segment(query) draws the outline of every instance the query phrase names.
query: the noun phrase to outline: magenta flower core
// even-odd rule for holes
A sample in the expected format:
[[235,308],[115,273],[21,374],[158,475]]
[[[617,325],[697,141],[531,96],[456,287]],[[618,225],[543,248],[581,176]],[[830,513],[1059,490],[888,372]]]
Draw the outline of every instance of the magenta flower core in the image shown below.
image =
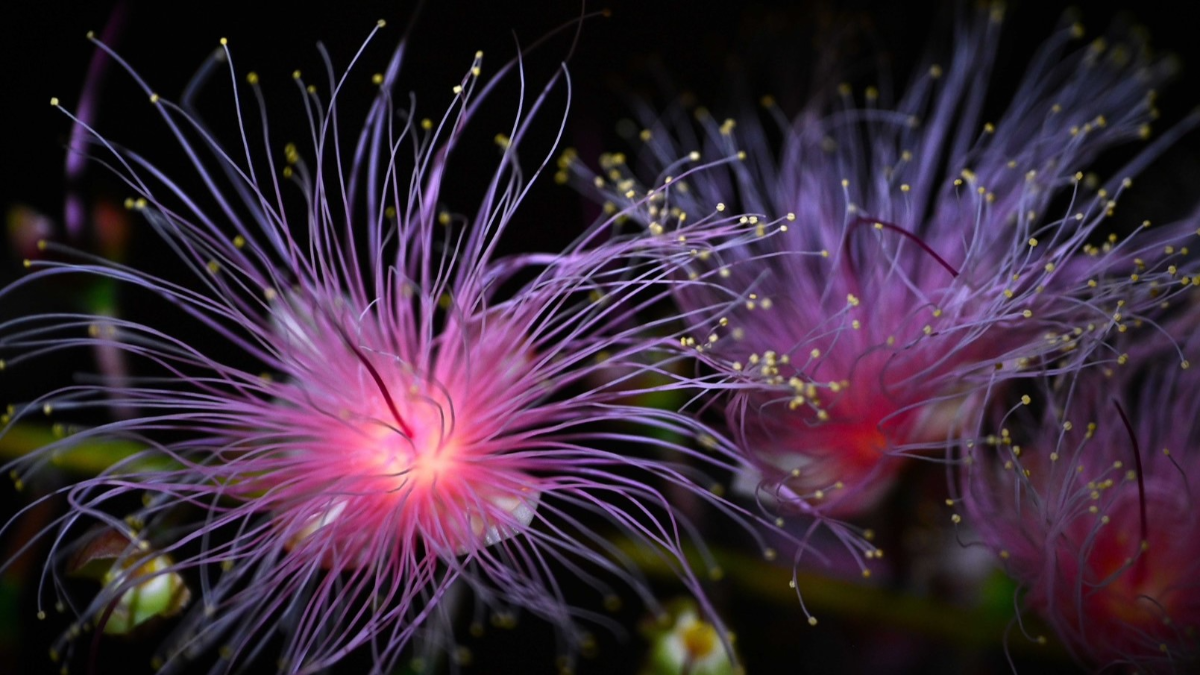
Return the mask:
[[[1067,24],[1037,51],[1010,104],[992,121],[983,116],[1003,15],[1000,5],[960,17],[948,61],[928,61],[895,102],[873,85],[858,100],[847,83],[833,96],[817,96],[797,116],[787,117],[772,97],[762,99],[764,110],[719,120],[706,109],[641,110],[643,148],[635,160],[607,154],[598,174],[576,165],[587,189],[604,195],[609,212],[638,220],[669,238],[681,224],[726,236],[718,251],[699,250],[675,296],[689,329],[680,345],[702,364],[693,383],[704,392],[723,392],[728,426],[761,476],[760,489],[767,497],[836,516],[858,515],[876,504],[893,483],[907,455],[950,455],[955,441],[976,437],[987,398],[1013,380],[1074,369],[1094,359],[1109,339],[1183,291],[1175,264],[1183,257],[1175,243],[1192,234],[1183,223],[1105,239],[1107,223],[1138,172],[1193,123],[1168,131],[1108,180],[1084,173],[1105,149],[1151,134],[1154,88],[1172,69],[1129,35],[1112,45],[1102,39],[1075,47],[1081,28]],[[647,195],[634,176],[647,166],[657,188]]]
[[[511,452],[527,450],[511,437],[513,430],[547,421],[523,409],[521,398],[539,390],[529,338],[510,325],[513,319],[501,315],[477,320],[474,327],[448,320],[430,344],[421,346],[411,333],[414,316],[363,315],[315,317],[305,308],[286,307],[276,314],[279,336],[289,347],[290,371],[305,375],[278,386],[273,398],[263,402],[259,413],[276,429],[283,451],[262,455],[264,478],[248,480],[236,488],[250,500],[279,500],[298,539],[314,538],[314,544],[339,561],[369,560],[385,552],[371,550],[380,522],[406,540],[419,539],[442,558],[470,553],[525,530],[534,516],[540,491],[531,470],[538,468],[536,459]],[[319,312],[344,305],[340,298],[328,299],[313,293],[302,295]]]

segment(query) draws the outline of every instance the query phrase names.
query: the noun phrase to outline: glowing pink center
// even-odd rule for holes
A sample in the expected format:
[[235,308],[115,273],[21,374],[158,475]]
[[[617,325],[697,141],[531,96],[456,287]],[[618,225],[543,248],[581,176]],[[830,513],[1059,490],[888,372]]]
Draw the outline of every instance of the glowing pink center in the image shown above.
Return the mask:
[[523,376],[524,354],[511,351],[522,343],[493,323],[488,326],[499,333],[487,340],[473,333],[468,340],[446,336],[447,346],[432,363],[433,376],[414,374],[409,364],[372,345],[389,344],[386,338],[368,333],[369,324],[350,330],[323,314],[279,314],[278,327],[297,357],[297,372],[306,373],[284,392],[284,400],[273,412],[295,436],[275,462],[264,467],[253,489],[267,495],[284,528],[289,548],[314,547],[329,565],[354,566],[402,551],[424,550],[444,558],[475,552],[525,531],[534,517],[541,491],[505,438],[507,399]]

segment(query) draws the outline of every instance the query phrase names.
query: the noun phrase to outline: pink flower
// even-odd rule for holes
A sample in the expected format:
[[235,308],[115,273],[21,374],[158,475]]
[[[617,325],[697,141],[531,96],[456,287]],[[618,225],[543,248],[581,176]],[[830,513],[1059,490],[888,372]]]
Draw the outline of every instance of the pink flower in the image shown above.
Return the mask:
[[[1200,626],[1200,517],[1195,506],[1191,479],[1200,469],[1200,434],[1193,422],[1200,414],[1200,379],[1195,370],[1180,369],[1177,347],[1167,338],[1131,343],[1130,353],[1113,366],[1055,383],[1039,400],[1040,413],[1018,405],[1000,420],[1002,434],[971,452],[972,462],[964,467],[965,507],[986,545],[999,555],[1009,573],[1023,585],[1025,605],[1045,617],[1078,659],[1097,667],[1131,666],[1147,672],[1181,672],[1196,664],[1200,654],[1196,631]],[[1172,334],[1188,341],[1183,353],[1194,353],[1198,347],[1193,322],[1172,324]]]
[[[391,97],[404,49],[398,49],[375,81],[380,89],[356,138],[338,125],[355,113],[338,99],[361,78],[330,79],[328,99],[295,75],[312,130],[309,145],[277,145],[266,122],[264,89],[252,73],[236,109],[247,126],[230,146],[216,139],[185,99],[181,106],[159,96],[117,55],[97,41],[137,81],[193,166],[194,174],[177,176],[87,127],[92,147],[139,196],[130,203],[179,258],[167,277],[49,244],[49,257],[3,295],[53,275],[99,276],[121,282],[183,318],[108,319],[96,330],[98,317],[70,314],[21,317],[0,324],[0,346],[10,374],[35,357],[96,342],[121,349],[142,362],[127,384],[83,380],[18,407],[12,423],[44,410],[57,416],[114,404],[140,411],[130,418],[85,429],[11,466],[22,477],[53,457],[99,439],[132,438],[150,449],[64,491],[73,508],[54,535],[56,556],[70,555],[84,522],[98,520],[131,542],[73,628],[103,624],[117,606],[123,616],[156,578],[189,581],[193,607],[161,654],[161,666],[172,670],[220,640],[223,659],[247,664],[278,631],[284,634],[281,668],[288,672],[318,672],[358,647],[370,646],[374,672],[389,672],[417,637],[419,653],[454,648],[449,634],[456,606],[467,597],[506,625],[526,611],[553,623],[567,664],[590,639],[582,624],[607,622],[586,606],[631,591],[654,607],[648,586],[630,557],[605,537],[618,534],[668,560],[712,621],[718,621],[683,553],[686,546],[704,547],[692,522],[663,493],[689,490],[746,526],[756,518],[713,496],[703,468],[725,475],[740,464],[730,447],[717,443],[701,454],[679,443],[703,429],[681,414],[634,406],[623,383],[595,384],[598,372],[644,373],[643,353],[660,342],[633,319],[639,303],[654,303],[687,250],[643,234],[617,235],[593,227],[561,254],[497,255],[496,246],[543,164],[521,167],[517,149],[546,158],[522,143],[536,112],[563,96],[564,70],[539,91],[520,91],[525,108],[496,148],[461,157],[460,132],[476,112],[475,90],[496,87],[511,62],[493,80],[481,80],[482,54],[476,54],[443,116],[422,120],[412,100]],[[495,166],[473,213],[456,216],[440,193],[459,163]],[[201,74],[232,57],[224,46]],[[560,571],[580,580],[562,585]]]
[[[789,117],[767,96],[764,111],[721,120],[698,107],[693,127],[679,105],[660,114],[642,113],[644,146],[634,160],[607,154],[597,175],[576,164],[587,189],[602,193],[610,213],[638,220],[665,238],[705,232],[723,243],[696,248],[689,276],[674,295],[690,333],[680,344],[702,364],[692,382],[702,392],[723,393],[726,423],[761,476],[759,489],[766,497],[834,516],[859,515],[880,502],[911,455],[949,455],[955,442],[976,436],[988,398],[1011,381],[1080,368],[1113,334],[1150,315],[1181,290],[1176,265],[1194,226],[1182,223],[1105,241],[1108,220],[1139,170],[1194,124],[1192,120],[1165,133],[1109,180],[1083,174],[1098,155],[1114,145],[1150,135],[1154,89],[1170,72],[1170,63],[1152,57],[1138,41],[1109,46],[1103,39],[1075,48],[1081,28],[1066,25],[1038,50],[1009,106],[994,121],[982,118],[1003,12],[998,6],[960,18],[948,61],[926,63],[895,102],[871,86],[857,102],[849,85],[815,99],[795,117]],[[654,179],[649,191],[635,177],[643,166]]]

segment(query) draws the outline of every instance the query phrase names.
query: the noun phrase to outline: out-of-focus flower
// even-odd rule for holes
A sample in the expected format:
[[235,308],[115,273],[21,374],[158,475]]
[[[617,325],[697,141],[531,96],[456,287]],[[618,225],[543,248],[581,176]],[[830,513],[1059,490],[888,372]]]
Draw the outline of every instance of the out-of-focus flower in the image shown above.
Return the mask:
[[764,109],[721,121],[702,108],[673,107],[660,115],[643,108],[642,148],[634,161],[616,153],[601,157],[599,174],[573,163],[585,189],[601,194],[612,217],[637,219],[658,237],[676,239],[680,225],[728,235],[720,251],[699,249],[675,297],[690,330],[680,344],[703,364],[694,381],[701,390],[725,392],[727,424],[762,476],[755,478],[763,498],[835,517],[859,515],[879,502],[903,467],[902,456],[935,453],[948,456],[955,440],[975,437],[987,397],[1012,380],[1075,369],[1092,360],[1109,338],[1152,313],[1182,290],[1178,267],[1194,225],[1155,226],[1126,237],[1108,233],[1110,220],[1137,173],[1194,123],[1173,127],[1107,180],[1085,173],[1097,155],[1116,144],[1150,136],[1154,89],[1173,69],[1132,34],[1075,47],[1083,28],[1067,22],[1036,54],[1006,109],[993,120],[983,118],[1003,15],[998,5],[959,17],[948,61],[928,61],[897,100],[873,85],[857,100],[846,83],[835,96],[819,96],[795,117],[787,117],[770,96],[762,100]]
[[[703,453],[680,444],[697,428],[683,414],[635,406],[628,387],[655,342],[633,318],[639,303],[654,303],[688,249],[638,232],[626,236],[593,227],[562,253],[497,256],[496,245],[545,160],[530,174],[517,157],[535,114],[563,91],[564,70],[539,91],[521,92],[523,111],[491,151],[461,158],[460,133],[478,109],[473,93],[499,84],[481,80],[482,54],[476,54],[442,117],[420,118],[413,101],[392,99],[403,47],[373,79],[379,91],[354,136],[339,124],[354,112],[338,99],[357,87],[353,72],[328,82],[328,98],[294,73],[312,135],[306,145],[278,144],[266,122],[264,90],[252,72],[234,103],[241,137],[227,146],[192,110],[195,82],[180,105],[161,97],[100,41],[96,43],[136,80],[194,168],[187,176],[159,169],[148,157],[109,140],[67,111],[90,134],[90,146],[137,194],[129,203],[177,255],[178,273],[163,276],[49,243],[53,257],[27,263],[34,271],[0,294],[64,274],[120,280],[142,299],[157,296],[177,317],[146,322],[81,314],[28,315],[0,323],[0,348],[9,375],[40,356],[97,343],[126,351],[140,362],[128,382],[84,379],[17,406],[2,433],[33,415],[71,415],[117,404],[138,411],[135,416],[78,431],[7,467],[16,479],[94,439],[130,438],[150,449],[64,490],[72,508],[53,537],[59,558],[79,550],[79,527],[97,520],[129,544],[103,576],[104,590],[82,607],[69,637],[113,619],[111,608],[126,608],[157,580],[190,584],[193,605],[155,665],[176,670],[214,643],[222,644],[217,669],[250,662],[281,632],[284,672],[318,672],[358,647],[370,648],[376,672],[390,672],[414,638],[431,651],[455,649],[450,631],[458,596],[508,626],[524,611],[554,623],[565,667],[589,638],[584,623],[610,623],[585,605],[631,592],[656,607],[631,558],[604,537],[616,532],[669,561],[711,622],[720,627],[684,552],[704,548],[690,519],[665,496],[666,489],[691,491],[746,526],[754,517],[716,498],[701,465],[723,474],[740,464],[731,446],[712,441]],[[456,163],[495,165],[471,215],[455,215],[441,198]],[[206,78],[232,57],[224,42],[200,75]],[[596,385],[597,372],[628,372],[616,382]],[[146,455],[166,457],[168,468],[146,469]],[[562,584],[560,570],[579,581]]]
[[53,235],[55,228],[53,220],[29,206],[25,205],[16,205],[9,208],[6,215],[7,232],[9,244],[14,253],[25,258],[31,258],[39,255],[37,243]]
[[643,675],[734,675],[741,672],[736,666],[715,626],[701,617],[695,602],[689,599],[681,599],[667,605],[667,613],[645,622],[642,627],[642,633],[651,643],[647,662],[641,671]]
[[[1038,412],[1019,405],[1004,414],[992,442],[975,448],[963,469],[966,508],[972,524],[1023,588],[1025,604],[1048,620],[1075,656],[1095,667],[1133,666],[1141,672],[1185,672],[1200,659],[1200,521],[1191,480],[1200,470],[1200,372],[1179,367],[1178,347],[1161,337],[1131,345],[1127,361],[1058,382],[1045,394],[1045,405]],[[1200,346],[1193,326],[1175,325],[1172,335],[1193,336],[1183,350],[1193,355]]]
[[123,591],[104,611],[99,620],[101,629],[107,633],[122,634],[129,633],[141,625],[156,618],[173,616],[183,610],[189,603],[191,594],[180,574],[169,570],[173,564],[169,556],[157,555],[145,541],[131,542],[125,535],[110,529],[100,528],[80,539],[80,545],[68,566],[69,573],[76,576],[93,578],[106,585],[124,585]]

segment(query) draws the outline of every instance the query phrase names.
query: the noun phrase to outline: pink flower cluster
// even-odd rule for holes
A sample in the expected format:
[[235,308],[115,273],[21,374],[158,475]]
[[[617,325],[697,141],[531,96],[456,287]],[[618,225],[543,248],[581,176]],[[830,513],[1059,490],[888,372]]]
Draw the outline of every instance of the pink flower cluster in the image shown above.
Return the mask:
[[[1152,224],[1124,212],[1143,171],[1197,124],[1196,114],[1158,133],[1155,93],[1175,69],[1129,30],[1084,43],[1082,27],[1068,21],[1036,51],[1006,106],[990,102],[1004,8],[958,11],[951,49],[930,55],[902,93],[842,84],[789,111],[768,96],[723,118],[692,104],[640,105],[637,151],[602,155],[596,168],[568,149],[557,162],[557,181],[574,181],[604,209],[563,251],[510,250],[531,185],[558,155],[572,93],[565,67],[530,89],[520,55],[489,78],[477,52],[434,113],[395,92],[406,50],[403,40],[374,78],[358,77],[383,21],[342,72],[317,86],[294,73],[308,141],[279,144],[267,119],[268,88],[255,73],[239,74],[225,40],[178,103],[162,96],[101,39],[92,41],[136,83],[179,153],[163,160],[92,128],[92,92],[74,109],[52,101],[74,124],[72,152],[94,155],[133,193],[128,205],[176,264],[142,266],[41,239],[27,275],[0,291],[0,300],[65,278],[119,285],[166,316],[50,311],[0,320],[0,370],[13,371],[82,347],[108,355],[112,368],[16,404],[0,425],[0,441],[51,413],[91,423],[3,466],[19,482],[93,443],[128,442],[138,453],[56,491],[71,509],[41,533],[53,557],[40,593],[67,601],[79,616],[57,649],[68,652],[86,630],[127,633],[146,621],[182,614],[154,667],[182,672],[218,644],[215,672],[254,666],[268,645],[281,645],[281,672],[320,673],[352,653],[370,653],[372,672],[393,672],[404,659],[457,655],[456,626],[471,607],[503,627],[527,613],[553,624],[564,671],[594,643],[590,626],[620,627],[597,609],[631,593],[663,618],[642,563],[655,558],[697,602],[684,646],[660,652],[686,661],[701,652],[725,667],[737,653],[696,568],[722,571],[705,544],[709,516],[734,525],[768,559],[796,565],[807,553],[866,575],[880,552],[862,521],[880,510],[919,460],[946,465],[954,524],[988,547],[1023,589],[1022,598],[1087,665],[1182,670],[1198,660],[1200,527],[1189,478],[1200,469],[1200,381],[1188,367],[1199,348],[1195,218]],[[195,103],[208,78],[226,68],[235,79],[232,139],[209,127]],[[518,111],[492,147],[467,148],[483,101],[507,86]],[[101,590],[77,604],[62,572],[94,572]],[[451,183],[482,166],[488,178],[465,207]],[[1092,168],[1118,147],[1140,144],[1123,166],[1097,177]],[[534,120],[563,110],[548,135],[533,132]],[[348,102],[371,81],[374,96],[362,109]],[[818,531],[846,548],[825,556]],[[724,495],[727,483],[751,486],[751,495]]]

